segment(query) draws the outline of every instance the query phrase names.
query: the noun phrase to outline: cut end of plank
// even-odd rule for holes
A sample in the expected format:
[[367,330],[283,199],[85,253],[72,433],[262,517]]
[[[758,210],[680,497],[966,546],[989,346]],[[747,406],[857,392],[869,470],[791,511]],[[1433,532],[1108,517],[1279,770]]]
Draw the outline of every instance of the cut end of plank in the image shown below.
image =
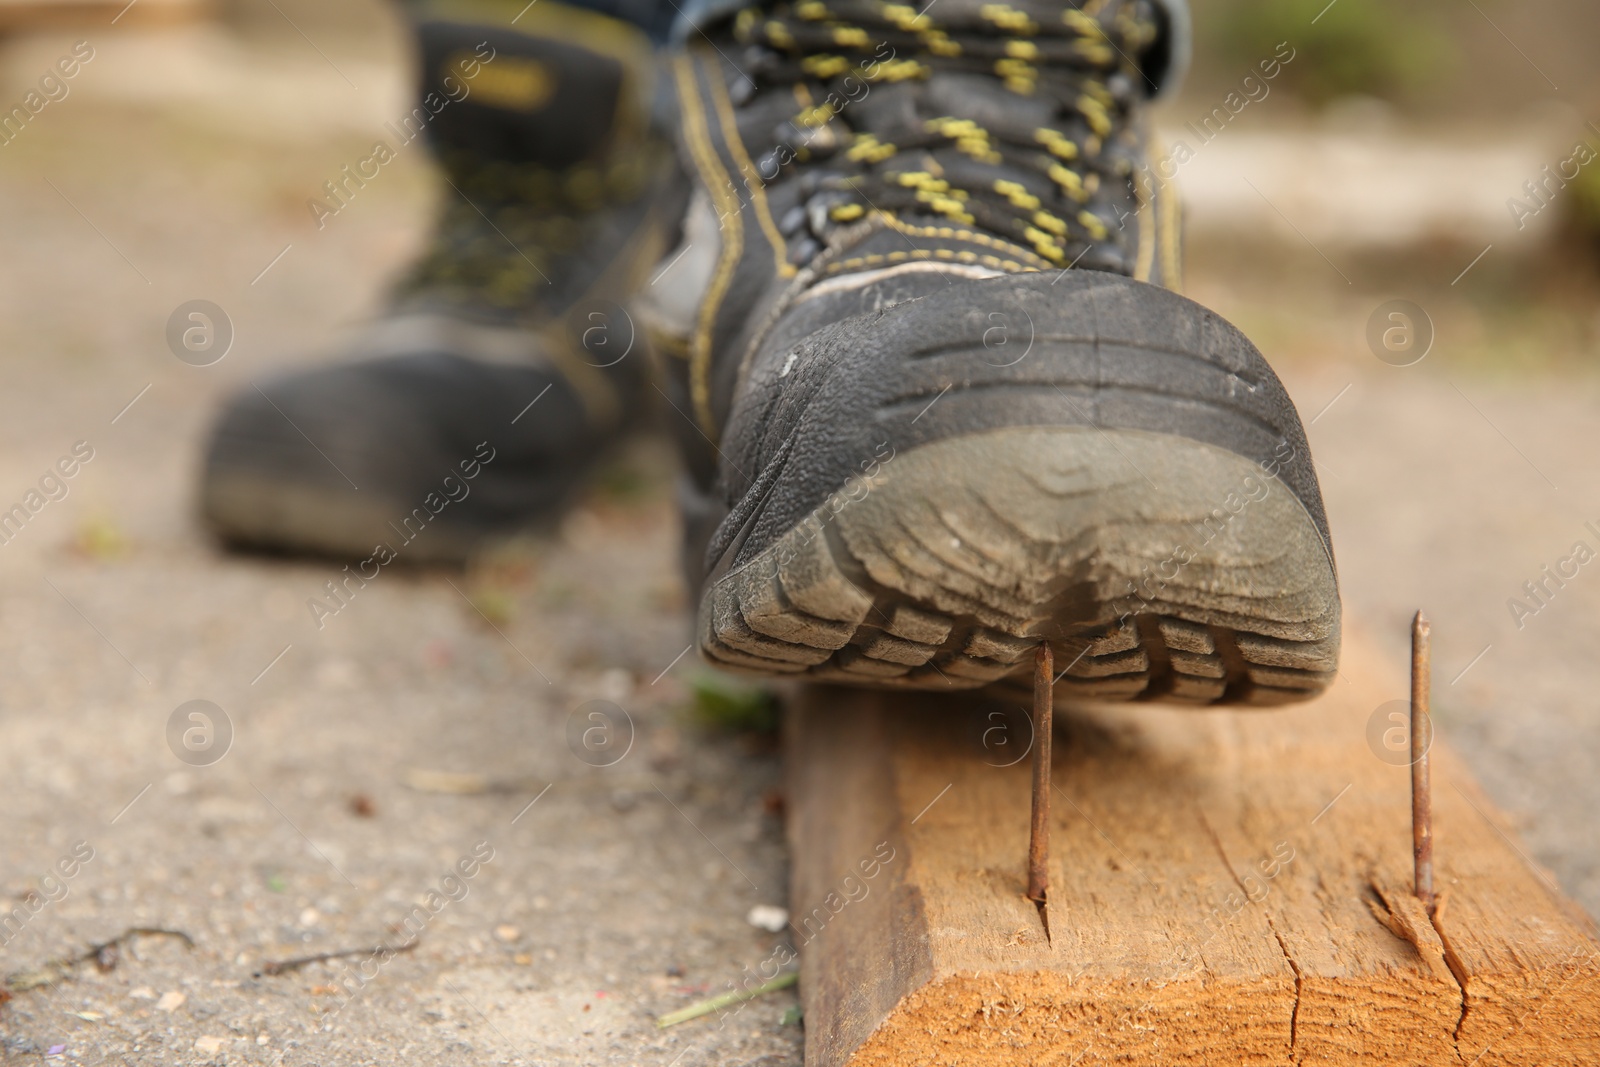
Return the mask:
[[[848,1059],[852,1067],[891,1067],[920,1063],[959,1063],[964,1067],[1013,1067],[1020,1062],[1068,1065],[1149,1063],[1184,1067],[1221,1064],[1360,1063],[1450,1063],[1456,1060],[1447,1038],[1457,1018],[1446,1002],[1451,985],[1439,987],[1440,1007],[1416,1018],[1404,1019],[1411,992],[1404,981],[1374,982],[1364,987],[1326,988],[1352,998],[1346,1018],[1296,1019],[1297,983],[1292,973],[1265,978],[1206,981],[1200,960],[1193,960],[1191,971],[1158,981],[1082,980],[1055,970],[948,975],[914,992]],[[1360,1032],[1365,1017],[1390,1016],[1382,1025],[1445,1035],[1440,1039],[1399,1052]],[[1296,1048],[1297,1029],[1318,1024],[1347,1029],[1340,1047]]]

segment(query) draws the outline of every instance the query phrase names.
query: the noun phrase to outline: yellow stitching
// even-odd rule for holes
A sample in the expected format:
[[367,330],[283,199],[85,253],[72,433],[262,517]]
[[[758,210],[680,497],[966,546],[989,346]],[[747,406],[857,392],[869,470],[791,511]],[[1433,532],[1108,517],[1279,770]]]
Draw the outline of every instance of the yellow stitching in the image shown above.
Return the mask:
[[[1153,171],[1137,172],[1136,186],[1144,198],[1153,202],[1155,229],[1154,239],[1155,243],[1154,255],[1160,259],[1161,284],[1173,292],[1180,292],[1182,272],[1179,225],[1181,208],[1175,187],[1164,188],[1153,179]],[[1147,143],[1147,158],[1160,160],[1168,157],[1166,144],[1151,134]]]
[[717,202],[724,238],[717,267],[699,312],[695,332],[690,345],[690,391],[695,413],[703,431],[714,440],[718,433],[710,399],[711,338],[716,315],[738,262],[742,256],[743,232],[738,198],[733,194],[731,179],[718,160],[705,125],[694,70],[694,59],[685,54],[674,59],[674,71],[683,103],[682,111],[686,141],[711,195]]
[[687,344],[684,339],[663,331],[647,327],[647,333],[650,343],[650,350],[660,355],[687,362],[689,358]]
[[1151,278],[1155,252],[1155,232],[1151,225],[1151,202],[1148,196],[1141,196],[1142,202],[1135,216],[1139,229],[1137,258],[1133,276],[1137,280],[1148,282]]
[[778,278],[792,278],[798,270],[786,261],[787,245],[779,233],[770,211],[764,191],[764,183],[755,169],[745,150],[723,79],[717,77],[710,80],[710,97],[719,118],[729,154],[745,178],[758,224],[771,245]]
[[831,275],[848,271],[853,268],[869,268],[889,263],[897,263],[912,260],[938,259],[948,261],[979,264],[1016,273],[1039,273],[1039,268],[992,256],[966,252],[954,252],[948,249],[916,249],[911,251],[898,251],[886,254],[875,253],[840,261],[829,265],[826,273]]
[[1008,251],[1037,260],[1039,266],[1033,269],[1047,269],[1051,267],[1049,261],[1016,244],[981,233],[950,227],[920,227],[912,226],[890,216],[883,215],[886,225],[900,233],[912,236],[958,239],[986,247]]
[[1181,292],[1182,280],[1181,246],[1181,205],[1177,196],[1169,190],[1157,191],[1154,199],[1159,231],[1159,242],[1162,265],[1162,283],[1173,292]]

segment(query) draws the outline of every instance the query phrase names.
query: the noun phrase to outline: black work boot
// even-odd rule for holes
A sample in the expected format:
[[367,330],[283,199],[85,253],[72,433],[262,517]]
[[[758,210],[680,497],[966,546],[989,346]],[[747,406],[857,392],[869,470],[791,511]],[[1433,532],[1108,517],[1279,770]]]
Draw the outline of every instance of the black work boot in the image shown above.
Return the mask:
[[698,314],[676,322],[684,337],[675,374],[702,489],[689,516],[700,533],[699,645],[708,660],[733,669],[811,679],[935,689],[983,686],[1029,670],[1037,643],[1053,643],[1064,696],[1269,704],[1314,695],[1336,669],[1340,606],[1324,511],[1301,423],[1284,389],[1251,343],[1221,318],[1172,291],[1177,265],[1175,209],[1148,168],[1140,109],[1173,64],[1168,14],[1149,0],[938,0],[921,8],[879,0],[806,0],[765,6],[707,30],[713,46],[692,47],[675,72],[681,107],[681,157],[699,181],[685,233],[681,285],[704,288]]
[[[348,361],[259,383],[233,399],[212,431],[200,495],[204,518],[229,543],[273,549],[366,557],[382,544],[411,561],[458,559],[493,538],[515,532],[557,508],[605,446],[636,420],[648,386],[645,344],[623,306],[661,253],[683,203],[670,204],[670,145],[651,115],[660,72],[645,33],[618,20],[548,2],[527,8],[513,27],[423,17],[417,25],[422,67],[417,110],[387,127],[383,142],[390,152],[433,150],[444,168],[445,203],[432,246],[399,286],[387,313],[367,330]],[[332,212],[340,195],[359,196],[348,174],[319,203]]]

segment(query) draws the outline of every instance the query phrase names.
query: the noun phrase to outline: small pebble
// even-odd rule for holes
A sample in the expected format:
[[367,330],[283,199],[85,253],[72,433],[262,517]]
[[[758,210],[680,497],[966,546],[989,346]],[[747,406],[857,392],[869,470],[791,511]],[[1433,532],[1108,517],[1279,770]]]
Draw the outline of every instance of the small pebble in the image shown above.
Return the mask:
[[789,916],[787,910],[778,906],[762,904],[752,907],[747,915],[747,922],[756,927],[769,932],[776,933],[785,929],[789,921]]
[[495,927],[494,931],[494,935],[497,940],[507,943],[514,942],[521,936],[521,932],[519,928],[510,924],[500,924]]
[[187,998],[183,992],[174,990],[163,993],[157,1002],[156,1009],[165,1012],[172,1012],[184,1004]]
[[602,673],[597,687],[602,698],[615,702],[624,700],[631,694],[634,687],[634,679],[628,671],[620,668],[611,668]]

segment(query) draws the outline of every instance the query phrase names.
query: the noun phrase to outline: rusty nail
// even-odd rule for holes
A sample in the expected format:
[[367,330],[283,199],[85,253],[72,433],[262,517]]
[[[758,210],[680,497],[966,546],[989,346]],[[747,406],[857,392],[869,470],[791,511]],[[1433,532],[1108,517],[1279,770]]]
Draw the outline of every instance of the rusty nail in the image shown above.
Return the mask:
[[1047,908],[1049,833],[1053,716],[1052,696],[1053,684],[1053,656],[1048,643],[1041,642],[1036,652],[1034,677],[1032,811],[1028,866],[1028,898],[1037,905],[1048,941],[1049,935]]
[[1414,894],[1431,912],[1435,904],[1433,877],[1433,849],[1430,760],[1432,733],[1430,710],[1430,623],[1419,610],[1413,620],[1410,741],[1412,791],[1412,825],[1414,860]]

